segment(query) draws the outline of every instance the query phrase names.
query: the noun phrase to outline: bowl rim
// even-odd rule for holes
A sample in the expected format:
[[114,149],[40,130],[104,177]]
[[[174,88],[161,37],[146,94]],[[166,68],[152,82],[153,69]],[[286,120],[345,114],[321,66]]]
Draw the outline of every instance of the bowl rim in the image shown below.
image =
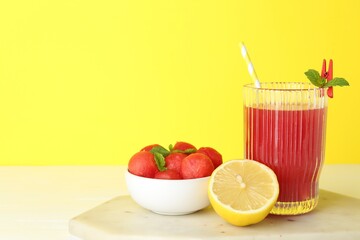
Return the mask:
[[183,182],[198,181],[202,181],[206,179],[210,179],[211,176],[201,177],[201,178],[183,179],[164,179],[152,178],[140,176],[134,174],[129,171],[129,169],[127,169],[125,174],[126,174],[135,178],[144,179],[144,180],[153,181],[171,182]]

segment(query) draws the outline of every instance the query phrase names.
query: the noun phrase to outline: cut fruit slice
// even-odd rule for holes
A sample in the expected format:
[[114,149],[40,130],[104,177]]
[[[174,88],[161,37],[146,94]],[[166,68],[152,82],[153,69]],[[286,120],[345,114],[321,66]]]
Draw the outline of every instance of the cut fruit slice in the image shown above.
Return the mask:
[[222,164],[212,173],[209,184],[208,193],[211,204],[217,214],[225,220],[230,223],[237,226],[244,226],[254,224],[263,220],[270,212],[277,200],[279,192],[279,186],[276,175],[270,168],[263,164],[252,160],[232,160]]

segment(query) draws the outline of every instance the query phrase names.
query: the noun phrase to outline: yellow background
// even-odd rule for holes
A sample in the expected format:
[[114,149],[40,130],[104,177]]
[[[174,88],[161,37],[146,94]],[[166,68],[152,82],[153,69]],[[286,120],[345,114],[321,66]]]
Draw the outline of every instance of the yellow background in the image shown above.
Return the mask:
[[106,0],[98,1],[72,0],[45,1],[37,0],[0,1],[0,165],[126,164],[133,153],[149,143],[159,143],[166,146],[179,140],[190,142],[197,146],[212,146],[221,152],[225,160],[243,157],[242,100],[242,85],[251,81],[239,51],[238,42],[245,41],[261,81],[307,81],[303,73],[311,67],[320,70],[323,58],[334,58],[334,76],[347,78],[352,87],[335,89],[335,98],[330,100],[328,116],[326,163],[359,163],[359,126],[360,36],[360,1],[355,0],[329,1],[213,1],[205,0],[159,1]]

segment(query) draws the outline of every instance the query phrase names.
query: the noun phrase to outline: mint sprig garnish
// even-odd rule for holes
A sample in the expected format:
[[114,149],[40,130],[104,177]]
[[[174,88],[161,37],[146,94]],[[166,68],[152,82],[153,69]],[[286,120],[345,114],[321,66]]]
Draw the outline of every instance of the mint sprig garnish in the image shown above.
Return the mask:
[[169,146],[169,150],[161,146],[157,146],[153,147],[150,151],[154,156],[154,159],[156,164],[159,171],[163,171],[167,170],[165,158],[171,153],[181,153],[190,154],[196,152],[197,150],[193,148],[189,148],[184,150],[173,149],[174,147],[171,143]]
[[165,159],[166,155],[167,157],[170,153],[170,151],[165,148],[161,146],[155,146],[157,147],[153,147],[150,151],[153,155],[154,153],[154,159],[159,171],[164,171],[168,168],[165,167],[166,164]]
[[165,158],[162,154],[158,152],[157,152],[152,153],[154,154],[154,158],[159,171],[165,171],[167,168],[164,166],[166,165]]
[[189,148],[184,150],[174,149],[176,150],[172,149],[175,147],[171,144],[170,143],[169,148],[170,152],[173,153],[181,153],[188,154],[195,153],[197,150],[194,148]]
[[317,71],[313,69],[309,69],[305,74],[312,84],[318,87],[322,87],[326,82],[326,79],[321,77],[318,71]]
[[340,78],[336,77],[331,80],[327,82],[327,79],[321,76],[318,71],[313,69],[309,69],[305,74],[312,84],[320,88],[325,88],[337,86],[349,86],[349,85],[348,81],[343,78]]
[[154,154],[157,153],[155,152],[159,153],[165,157],[170,154],[170,151],[165,148],[161,146],[156,146],[154,147],[149,151]]
[[343,78],[340,78],[336,77],[334,78],[330,81],[325,83],[324,87],[327,88],[325,87],[340,86],[349,86],[349,85],[348,81]]

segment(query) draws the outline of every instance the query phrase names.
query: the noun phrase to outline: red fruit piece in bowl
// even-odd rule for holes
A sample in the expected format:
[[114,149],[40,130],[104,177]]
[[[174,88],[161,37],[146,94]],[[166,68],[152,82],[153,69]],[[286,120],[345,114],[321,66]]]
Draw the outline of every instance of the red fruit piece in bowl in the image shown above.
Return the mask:
[[166,165],[165,165],[167,169],[171,170],[175,170],[176,171],[180,174],[181,172],[181,168],[182,160],[189,155],[183,153],[179,153],[173,152],[175,153],[170,153],[165,159]]
[[154,178],[159,179],[174,179],[172,180],[178,179],[182,179],[179,172],[175,171],[176,170],[166,169],[168,170],[158,172],[156,173]]
[[172,153],[173,152],[180,152],[184,153],[189,154],[196,152],[197,148],[193,145],[189,143],[185,142],[177,141],[174,146],[169,145],[171,146],[169,147]]
[[214,166],[214,168],[216,168],[220,165],[222,164],[223,160],[222,161],[222,156],[218,151],[213,148],[209,147],[202,147],[197,150],[197,153],[202,153],[206,155],[211,159]]
[[128,168],[129,172],[135,175],[144,177],[153,178],[154,178],[155,174],[159,171],[155,161],[154,156],[151,152],[147,151],[142,151],[135,153],[131,158],[128,164]]
[[187,157],[183,159],[181,167],[181,174],[184,180],[185,179],[200,178],[210,176],[214,170],[214,166],[211,160],[207,155],[200,153],[194,153],[187,156]]
[[158,144],[153,144],[146,146],[139,151],[149,151],[153,149],[155,147],[160,147],[160,145]]

